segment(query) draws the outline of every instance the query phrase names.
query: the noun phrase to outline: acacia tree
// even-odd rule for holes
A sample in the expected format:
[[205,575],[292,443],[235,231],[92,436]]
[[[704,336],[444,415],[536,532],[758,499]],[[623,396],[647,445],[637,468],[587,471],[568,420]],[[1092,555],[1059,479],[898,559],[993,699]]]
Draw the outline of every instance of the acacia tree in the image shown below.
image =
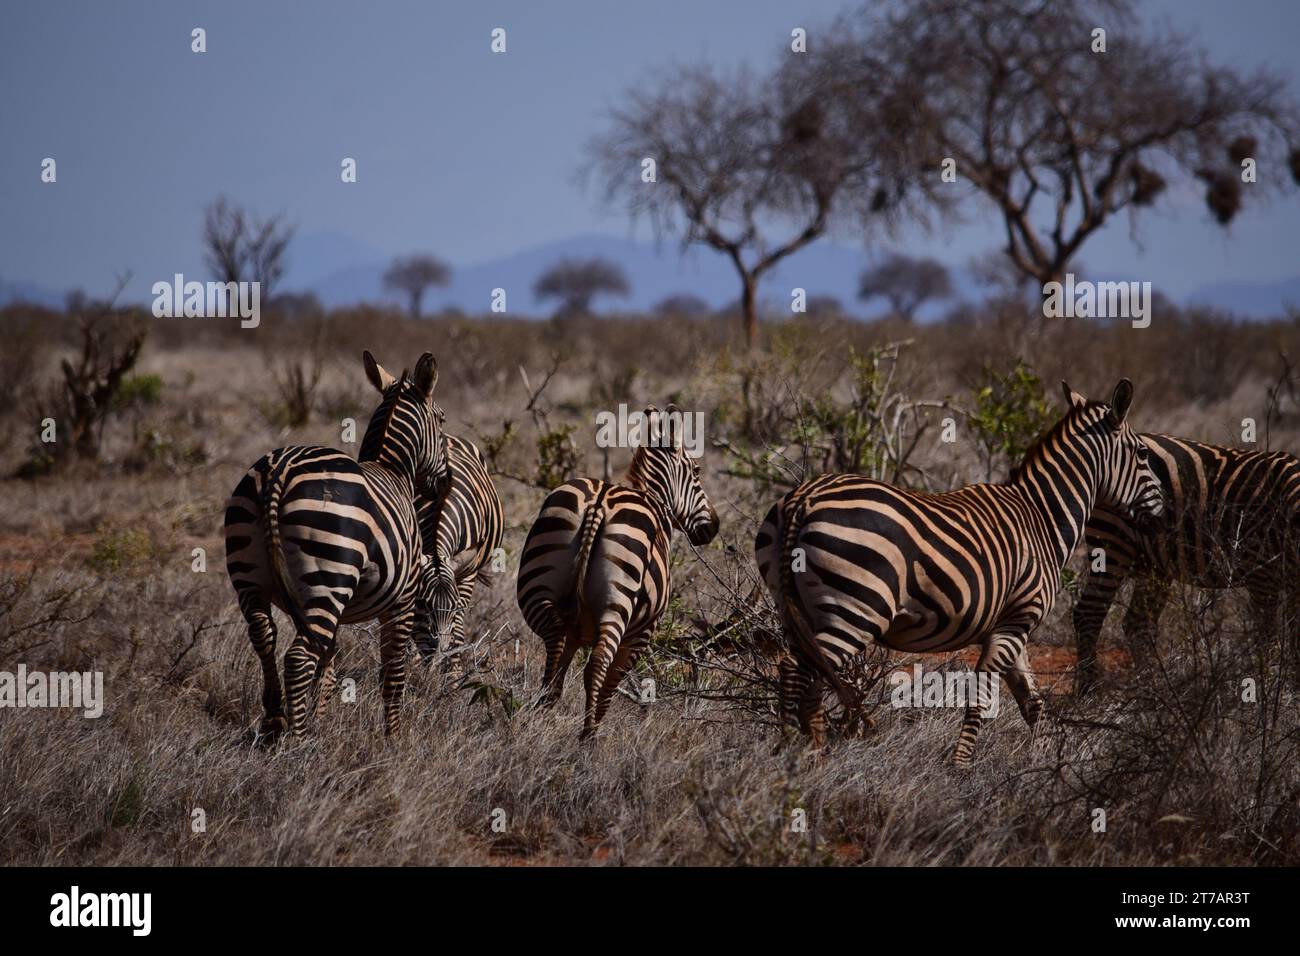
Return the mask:
[[[839,22],[838,33],[889,50],[907,78],[915,133],[929,144],[927,162],[937,171],[946,156],[956,161],[956,173],[996,207],[1005,224],[1006,254],[1024,276],[1041,283],[1060,279],[1088,238],[1124,209],[1134,214],[1152,205],[1171,181],[1198,178],[1206,184],[1206,205],[1221,224],[1233,219],[1244,193],[1276,188],[1300,173],[1294,106],[1279,75],[1264,70],[1248,75],[1210,63],[1207,54],[1181,35],[1153,31],[1139,24],[1128,0],[915,0],[893,14],[861,13]],[[1259,182],[1243,186],[1241,160],[1255,159]],[[1106,30],[1101,53],[1096,28]]]
[[223,195],[208,206],[205,212],[203,240],[205,262],[219,280],[226,283],[232,282],[253,281],[260,283],[262,297],[269,300],[274,287],[282,277],[286,264],[286,251],[295,229],[285,223],[281,215],[260,220]]
[[[887,106],[897,94],[884,64],[872,85],[852,88],[838,75],[847,56],[861,69],[873,56],[828,40],[807,54],[789,55],[778,69],[760,77],[745,69],[726,76],[705,65],[678,70],[660,82],[628,91],[628,105],[612,114],[607,131],[589,144],[592,167],[604,184],[606,200],[622,205],[632,217],[648,216],[657,230],[679,234],[684,244],[700,243],[727,255],[741,282],[740,306],[745,336],[751,349],[758,343],[757,294],[759,280],[781,261],[824,234],[839,208],[880,215],[898,207],[910,177],[898,159],[907,140]],[[646,160],[653,160],[653,178],[648,174]]]
[[421,314],[421,303],[426,290],[432,286],[444,287],[450,281],[450,268],[435,256],[424,254],[396,258],[383,275],[384,287],[405,294],[408,298],[409,310],[412,317],[418,319]]
[[630,288],[626,275],[618,265],[607,260],[596,257],[585,260],[563,259],[544,272],[534,284],[533,293],[536,300],[557,299],[561,302],[557,314],[569,316],[583,315],[589,313],[591,300],[598,295],[628,296]]
[[665,297],[653,306],[652,311],[656,316],[675,316],[698,317],[707,314],[710,310],[709,304],[701,298],[689,293],[676,293]]
[[927,301],[950,298],[953,291],[949,273],[942,263],[932,258],[915,258],[896,253],[886,258],[881,264],[862,272],[859,288],[859,298],[866,301],[880,296],[887,301],[892,312],[906,321],[912,321],[917,309]]

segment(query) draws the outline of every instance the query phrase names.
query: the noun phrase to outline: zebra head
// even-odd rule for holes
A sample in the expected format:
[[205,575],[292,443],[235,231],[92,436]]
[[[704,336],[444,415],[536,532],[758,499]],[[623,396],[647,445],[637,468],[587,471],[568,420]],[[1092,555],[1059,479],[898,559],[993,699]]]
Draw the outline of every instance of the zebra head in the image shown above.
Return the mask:
[[421,658],[427,662],[444,645],[445,639],[453,634],[458,613],[462,610],[458,593],[454,569],[449,561],[440,560],[430,555],[424,555],[422,559],[417,602],[417,616],[423,616],[423,620],[417,621],[412,637]]
[[675,526],[684,531],[694,545],[705,545],[715,537],[719,528],[719,519],[700,482],[700,458],[692,458],[685,452],[682,430],[682,414],[675,404],[669,404],[662,415],[655,406],[647,406],[643,420],[649,423],[648,439],[639,443],[629,470],[629,478],[637,484],[667,512]]
[[438,376],[437,366],[432,353],[426,352],[419,359],[412,374],[404,370],[400,378],[396,378],[384,369],[367,349],[363,355],[367,378],[383,396],[368,425],[358,457],[360,461],[379,461],[411,475],[419,491],[430,489],[446,468],[446,454],[439,408],[431,399]]
[[1062,382],[1063,390],[1072,408],[1082,410],[1082,417],[1087,420],[1087,433],[1095,440],[1100,466],[1097,501],[1125,512],[1141,530],[1152,530],[1164,510],[1164,495],[1161,485],[1149,465],[1149,449],[1126,421],[1133,399],[1133,385],[1126,377],[1116,385],[1109,403],[1090,402]]

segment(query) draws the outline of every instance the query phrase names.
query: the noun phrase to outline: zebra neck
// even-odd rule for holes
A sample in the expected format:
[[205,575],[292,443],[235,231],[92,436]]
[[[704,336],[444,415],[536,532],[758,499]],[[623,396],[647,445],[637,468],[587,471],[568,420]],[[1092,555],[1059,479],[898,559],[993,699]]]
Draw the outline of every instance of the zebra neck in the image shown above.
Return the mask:
[[1098,483],[1098,467],[1085,455],[1071,456],[1068,465],[1055,463],[1041,456],[1036,456],[1022,466],[1013,483],[1022,492],[1033,509],[1042,519],[1041,533],[1048,553],[1054,557],[1058,568],[1064,567],[1082,535],[1096,498]]
[[357,459],[361,462],[369,462],[379,466],[395,474],[415,488],[416,478],[413,456],[408,449],[403,448],[399,443],[382,442],[377,451],[364,449]]
[[628,470],[623,483],[627,486],[633,488],[642,494],[650,504],[652,512],[658,521],[662,532],[671,540],[674,524],[671,511],[667,505],[663,495],[653,482],[648,482],[636,470]]

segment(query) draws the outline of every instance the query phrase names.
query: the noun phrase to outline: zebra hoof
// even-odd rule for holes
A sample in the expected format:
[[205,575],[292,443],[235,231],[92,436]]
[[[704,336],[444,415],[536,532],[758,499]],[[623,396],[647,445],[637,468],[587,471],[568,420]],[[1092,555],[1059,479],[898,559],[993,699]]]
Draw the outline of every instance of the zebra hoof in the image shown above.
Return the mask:
[[260,746],[267,746],[279,740],[288,730],[288,723],[286,718],[282,716],[271,718],[265,718],[260,722],[257,730],[253,735],[253,744]]
[[770,756],[776,757],[782,755],[790,750],[792,746],[797,745],[799,741],[798,737],[788,732],[783,731],[778,737],[770,752]]
[[971,753],[954,752],[949,758],[948,763],[953,769],[965,771],[971,770],[973,761]]

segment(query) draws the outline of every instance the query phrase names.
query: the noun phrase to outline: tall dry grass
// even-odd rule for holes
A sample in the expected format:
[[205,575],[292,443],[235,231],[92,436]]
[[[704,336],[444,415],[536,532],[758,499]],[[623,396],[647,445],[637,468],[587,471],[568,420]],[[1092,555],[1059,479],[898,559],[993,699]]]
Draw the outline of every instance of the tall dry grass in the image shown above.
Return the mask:
[[[1108,682],[1094,701],[1072,699],[1067,595],[1034,639],[1036,668],[1049,695],[1049,727],[1032,743],[1008,695],[983,736],[977,767],[963,774],[942,763],[961,723],[959,710],[895,711],[877,688],[872,732],[837,742],[824,761],[778,745],[762,593],[751,603],[753,531],[777,492],[734,475],[735,458],[712,447],[703,479],[724,521],[719,540],[697,553],[675,541],[673,604],[629,691],[656,680],[654,704],[618,697],[596,746],[580,745],[580,677],[554,712],[527,709],[539,687],[540,647],[518,618],[510,573],[479,589],[469,629],[481,638],[471,687],[418,671],[408,689],[402,734],[383,739],[374,626],[343,629],[338,675],[356,682],[356,702],[335,699],[306,740],[255,750],[245,736],[259,715],[260,677],[221,562],[223,501],[246,467],[269,448],[295,441],[338,445],[342,418],[364,419],[374,400],[357,365],[363,346],[394,367],[431,348],[443,371],[437,393],[453,431],[485,441],[516,429],[501,451],[504,470],[529,474],[537,431],[518,368],[536,379],[559,360],[543,399],[550,425],[573,425],[586,474],[606,465],[591,443],[592,414],[621,396],[633,407],[672,400],[707,413],[710,437],[744,445],[741,381],[748,375],[757,414],[799,394],[847,395],[846,351],[908,339],[899,385],[912,397],[960,400],[983,365],[1024,357],[1050,386],[1061,376],[1086,393],[1103,394],[1121,374],[1137,382],[1136,425],[1232,444],[1244,417],[1266,414],[1266,389],[1300,341],[1295,322],[1241,324],[1202,314],[1176,314],[1158,332],[1074,324],[1039,333],[1021,314],[991,309],[976,322],[914,327],[805,320],[769,326],[766,357],[747,357],[732,330],[712,320],[582,319],[560,325],[500,319],[412,321],[383,310],[356,310],[249,331],[155,321],[137,371],[162,377],[162,401],[110,422],[102,461],[33,481],[5,480],[0,498],[0,668],[104,671],[106,711],[97,721],[59,710],[0,710],[0,862],[47,864],[625,863],[630,864],[1295,864],[1300,767],[1295,686],[1273,648],[1259,647],[1236,595],[1220,596],[1209,614],[1195,591],[1166,613],[1154,664],[1133,665],[1113,623],[1106,630]],[[0,313],[0,332],[22,326],[30,371],[0,416],[6,475],[21,465],[35,429],[26,395],[52,379],[59,356],[76,344],[56,313],[43,316],[34,335],[30,310]],[[319,343],[321,372],[306,425],[291,429],[269,411],[280,395],[265,356],[293,353],[306,340]],[[916,456],[936,482],[956,485],[977,477],[975,447],[964,435],[954,447],[927,440]],[[507,518],[505,546],[513,563],[543,494],[526,483],[499,477]],[[1285,404],[1273,418],[1273,445],[1296,448],[1300,416]],[[752,608],[714,641],[710,630],[744,605]],[[1244,677],[1258,682],[1257,704],[1239,699]],[[192,571],[193,548],[206,549],[207,571]]]

